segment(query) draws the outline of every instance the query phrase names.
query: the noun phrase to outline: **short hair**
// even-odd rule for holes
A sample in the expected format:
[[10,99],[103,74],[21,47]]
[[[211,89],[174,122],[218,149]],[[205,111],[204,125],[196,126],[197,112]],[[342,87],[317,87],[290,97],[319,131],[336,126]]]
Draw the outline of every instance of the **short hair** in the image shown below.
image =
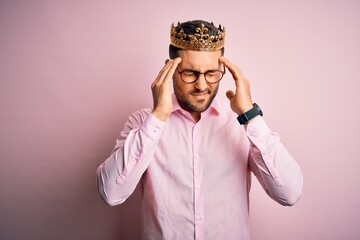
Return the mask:
[[[203,23],[206,28],[208,28],[208,32],[207,33],[212,36],[216,36],[218,29],[213,23],[210,23],[206,21],[200,20],[192,20],[194,21],[190,21],[184,22],[177,26],[176,29],[178,31],[182,28],[186,34],[195,34],[196,32],[196,28],[197,28]],[[179,51],[184,49],[181,49],[170,44],[169,47],[169,55],[170,59],[175,59],[173,58],[179,57]],[[221,51],[221,55],[224,55],[225,48],[224,47],[220,49]]]

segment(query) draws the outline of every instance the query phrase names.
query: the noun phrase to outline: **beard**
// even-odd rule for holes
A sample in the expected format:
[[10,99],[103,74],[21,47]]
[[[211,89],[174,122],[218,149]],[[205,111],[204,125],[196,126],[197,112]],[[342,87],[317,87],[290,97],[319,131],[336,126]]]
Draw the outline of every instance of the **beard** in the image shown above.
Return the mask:
[[[209,88],[205,89],[204,91],[200,91],[196,89],[192,90],[188,92],[184,92],[181,88],[182,87],[175,82],[177,81],[174,81],[174,89],[175,95],[178,101],[180,106],[185,110],[191,113],[192,112],[203,112],[207,110],[211,104],[217,93],[219,88],[219,85],[216,86],[213,91]],[[197,95],[198,94],[205,94],[206,97],[203,99],[198,99],[192,97]]]

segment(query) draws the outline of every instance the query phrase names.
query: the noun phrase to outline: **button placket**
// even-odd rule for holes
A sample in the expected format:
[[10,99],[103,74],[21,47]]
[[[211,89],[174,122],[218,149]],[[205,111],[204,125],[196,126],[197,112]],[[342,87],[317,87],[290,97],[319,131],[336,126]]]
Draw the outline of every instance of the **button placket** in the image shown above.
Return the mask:
[[203,168],[202,163],[203,161],[201,153],[201,131],[200,124],[198,123],[194,125],[192,139],[193,137],[193,164],[194,170],[193,168],[194,174],[193,184],[194,200],[194,204],[195,236],[203,236],[203,197],[202,186],[203,172]]

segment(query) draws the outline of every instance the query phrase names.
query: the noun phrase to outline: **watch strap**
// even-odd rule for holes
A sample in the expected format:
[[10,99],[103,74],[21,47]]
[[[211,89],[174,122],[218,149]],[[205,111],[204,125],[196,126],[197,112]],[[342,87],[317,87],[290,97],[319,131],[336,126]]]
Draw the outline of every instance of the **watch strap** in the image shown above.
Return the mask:
[[263,116],[263,113],[259,106],[255,103],[253,103],[253,108],[242,114],[237,117],[238,120],[241,125],[245,124],[252,119],[258,115]]

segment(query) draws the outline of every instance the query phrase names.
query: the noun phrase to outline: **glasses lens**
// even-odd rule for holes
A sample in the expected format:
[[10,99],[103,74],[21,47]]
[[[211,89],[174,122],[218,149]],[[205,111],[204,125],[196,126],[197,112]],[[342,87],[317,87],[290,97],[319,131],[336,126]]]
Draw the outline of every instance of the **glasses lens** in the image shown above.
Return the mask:
[[183,81],[190,83],[196,81],[198,77],[199,73],[198,73],[194,71],[185,71],[181,73],[181,78],[182,76]]
[[[187,83],[191,83],[196,82],[199,77],[200,73],[201,75],[202,73],[196,71],[186,70],[180,73],[181,75],[182,80]],[[223,76],[223,72],[218,70],[211,70],[211,71],[204,72],[206,81],[210,83],[215,83],[219,82],[222,78]]]
[[210,71],[206,73],[205,77],[208,82],[213,83],[220,81],[222,79],[223,73],[219,71],[213,70],[215,71]]

